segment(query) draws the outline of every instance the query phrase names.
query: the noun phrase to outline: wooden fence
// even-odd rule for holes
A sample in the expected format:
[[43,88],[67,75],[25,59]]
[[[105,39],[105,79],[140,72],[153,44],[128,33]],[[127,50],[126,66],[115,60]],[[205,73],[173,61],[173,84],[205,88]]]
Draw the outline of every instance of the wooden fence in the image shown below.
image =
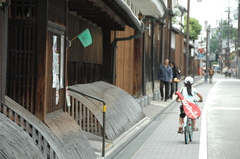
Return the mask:
[[[9,98],[6,98],[6,103],[4,103],[0,102],[0,113],[4,114],[7,117],[14,122],[19,126],[25,131],[29,134],[29,135],[36,143],[36,144],[38,147],[42,152],[47,159],[53,159],[64,158],[63,156],[61,157],[58,156],[56,152],[57,150],[60,154],[61,150],[61,149],[58,148],[61,147],[55,143],[57,143],[56,139],[50,139],[49,137],[51,133],[47,132],[46,127],[46,126],[42,124],[38,121],[35,121],[39,124],[33,124],[35,119],[33,118],[30,120],[26,118],[31,118],[20,111],[22,111],[23,110],[15,108],[13,109],[8,106],[9,105],[16,105],[17,103],[13,101]],[[43,134],[43,129],[46,133]],[[53,143],[53,141],[55,145],[53,148]],[[17,113],[17,111],[19,112],[21,113]],[[48,134],[48,138],[47,136]]]
[[75,98],[71,96],[71,107],[68,107],[66,106],[65,110],[70,114],[79,125],[83,131],[85,131],[94,134],[98,136],[102,136],[102,127],[101,125],[93,113],[89,110],[87,106],[86,106],[78,100]]

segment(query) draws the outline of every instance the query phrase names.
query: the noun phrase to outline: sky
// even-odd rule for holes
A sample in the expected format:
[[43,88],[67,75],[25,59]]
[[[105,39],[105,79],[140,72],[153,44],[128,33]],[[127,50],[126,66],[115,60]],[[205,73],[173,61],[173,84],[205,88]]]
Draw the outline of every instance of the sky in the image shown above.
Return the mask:
[[[223,19],[227,19],[228,15],[227,12],[223,12],[228,10],[228,6],[230,6],[231,14],[232,17],[233,15],[234,10],[237,10],[238,4],[237,0],[202,0],[202,2],[197,2],[197,0],[190,0],[190,17],[196,18],[199,21],[203,28],[204,28],[205,21],[208,21],[208,24],[210,24],[212,28],[216,27],[217,25],[217,20]],[[178,0],[178,3],[186,8],[187,8],[187,1],[189,0]]]

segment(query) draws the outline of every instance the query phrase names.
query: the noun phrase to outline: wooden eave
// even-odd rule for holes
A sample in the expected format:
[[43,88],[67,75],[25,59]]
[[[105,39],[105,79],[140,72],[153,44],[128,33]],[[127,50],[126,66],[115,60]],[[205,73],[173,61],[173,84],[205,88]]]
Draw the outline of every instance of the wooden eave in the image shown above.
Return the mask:
[[124,30],[125,26],[125,22],[113,12],[113,10],[100,0],[69,0],[68,3],[69,12],[70,11],[75,11],[77,14],[78,15],[94,23],[99,27],[105,28],[107,27],[111,29],[112,30]]

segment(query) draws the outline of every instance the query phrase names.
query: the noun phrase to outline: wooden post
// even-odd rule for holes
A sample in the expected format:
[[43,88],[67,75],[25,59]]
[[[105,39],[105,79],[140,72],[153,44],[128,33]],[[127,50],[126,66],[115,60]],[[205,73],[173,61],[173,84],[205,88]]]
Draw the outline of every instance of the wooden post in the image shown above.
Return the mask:
[[6,83],[6,75],[7,57],[7,45],[8,21],[8,6],[3,5],[2,8],[0,7],[0,41],[0,101],[4,101],[5,97]]
[[38,0],[37,3],[37,15],[39,15],[37,18],[37,61],[34,62],[37,62],[37,82],[36,101],[35,114],[39,119],[43,121],[45,117],[47,105],[47,98],[48,98],[46,90],[47,90],[47,57],[47,31],[48,11],[48,1],[44,1]]
[[111,46],[111,33],[110,28],[103,28],[103,56],[102,77],[103,80],[108,82],[112,84],[114,83],[112,82],[114,82],[112,78],[113,70],[112,66],[113,64],[113,55],[112,50],[113,50]]

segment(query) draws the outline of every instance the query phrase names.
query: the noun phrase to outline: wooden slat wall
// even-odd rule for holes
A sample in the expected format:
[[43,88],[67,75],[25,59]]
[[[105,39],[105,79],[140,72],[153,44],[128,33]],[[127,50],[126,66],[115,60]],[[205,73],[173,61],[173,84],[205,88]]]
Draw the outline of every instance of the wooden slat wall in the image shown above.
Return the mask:
[[13,19],[9,19],[8,46],[8,57],[7,80],[7,95],[13,99],[34,114],[35,109],[34,106],[35,102],[36,82],[36,26],[35,20],[25,20]]
[[[174,57],[175,61],[176,67],[177,65],[179,70],[180,69],[182,71],[184,71],[185,67],[184,66],[185,61],[184,60],[184,54],[185,56],[184,51],[184,35],[180,34],[176,34],[176,43],[175,58]],[[183,72],[180,74],[184,75]]]
[[64,26],[66,25],[66,7],[67,1],[65,0],[48,0],[48,20],[57,24]]
[[[147,30],[145,36],[140,39],[124,41],[121,41],[117,43],[116,76],[116,86],[117,86],[123,89],[135,97],[138,97],[142,95],[142,50],[142,38],[146,38],[145,50],[146,48],[146,62],[145,66],[146,70],[146,82],[151,82],[152,80],[152,55],[151,44],[152,36],[149,35],[149,30]],[[161,57],[160,50],[160,36],[161,36],[159,28],[159,24],[155,24],[154,29],[155,34],[154,37],[155,42],[154,49],[154,66],[155,68],[154,73],[154,77],[156,81],[157,79],[157,75],[158,69],[161,63],[160,60],[160,55]],[[125,31],[117,32],[117,38],[123,37],[127,37],[134,34],[134,33],[133,29],[127,26],[126,25]],[[146,26],[148,26],[150,22],[146,22]],[[113,38],[113,34],[112,32],[112,36]],[[157,85],[154,86],[157,87]]]
[[142,47],[143,43],[143,38],[140,39],[135,39],[134,42],[134,61],[133,66],[134,64],[133,69],[134,69],[133,74],[133,95],[134,97],[138,97],[142,95],[142,64],[143,51]]
[[91,63],[72,62],[69,62],[68,65],[68,84],[71,85],[77,84],[90,83],[97,81],[100,81],[102,78],[101,74],[102,66],[103,65]]
[[[160,41],[161,33],[160,35],[161,30],[159,30],[160,26],[160,25],[156,23],[155,26],[155,43],[154,54],[154,58],[155,62],[154,60],[155,72],[154,70],[155,74],[155,81],[159,79],[158,78],[157,76],[159,67],[161,65],[160,56],[161,56],[160,51],[161,47],[160,49]],[[156,89],[156,84],[155,87]]]
[[83,31],[88,28],[90,31],[92,36],[93,42],[91,45],[85,48],[82,46],[81,42],[77,39],[72,42],[72,46],[69,48],[68,53],[68,61],[71,62],[82,62],[89,63],[102,64],[102,44],[103,40],[102,37],[103,37],[101,29],[97,27],[92,25],[85,21],[80,19],[77,17],[71,14],[68,14],[68,33],[69,39],[72,39]]
[[[135,70],[134,69],[134,61],[135,63],[134,56],[134,40],[129,40],[125,41],[120,41],[117,43],[116,62],[116,86],[117,86],[123,89],[132,95],[133,95],[133,75]],[[117,38],[125,37],[129,37],[130,35],[134,35],[134,29],[131,28],[127,26],[125,27],[125,31],[118,31],[117,34]]]
[[71,85],[76,84],[89,83],[97,81],[100,81],[102,78],[101,73],[102,75],[103,42],[103,35],[101,29],[94,26],[85,21],[80,19],[76,16],[71,14],[68,14],[68,33],[69,39],[72,39],[83,31],[88,28],[90,30],[92,37],[93,41],[92,45],[88,46],[89,47],[84,48],[79,40],[80,39],[75,39],[72,43],[71,47],[68,50],[68,62],[67,60],[68,68],[68,84]]
[[[60,34],[65,36],[66,16],[66,8],[67,0],[50,0],[45,3],[39,3],[44,1],[28,0],[13,0],[9,12],[9,31],[8,35],[9,39],[8,53],[7,88],[7,95],[31,112],[37,116],[42,120],[44,120],[44,114],[56,110],[63,108],[65,104],[64,87],[60,92],[60,101],[56,107],[55,98],[56,91],[52,87],[52,34],[57,35],[59,42],[58,46],[60,46]],[[50,22],[51,31],[48,33],[47,29]]]
[[[146,32],[144,39],[145,37],[145,43],[146,41],[145,45],[146,49],[145,59],[146,57],[145,64],[145,70],[146,70],[145,74],[146,78],[146,82],[150,82],[152,81],[151,68],[151,62],[152,64],[151,59],[151,41],[152,39],[150,34],[149,36],[150,32],[150,30],[149,28]],[[152,22],[148,21],[147,21],[145,25],[149,27],[150,29],[151,27],[152,26],[148,24]]]
[[180,70],[180,67],[179,66],[181,65],[181,61],[182,47],[181,38],[182,38],[181,34],[176,34],[176,54],[174,59],[176,66],[178,66]]
[[157,83],[158,78],[157,76],[159,67],[161,64],[161,58],[159,57],[163,56],[161,54],[160,48],[161,49],[160,41],[161,33],[160,35],[161,30],[159,30],[160,26],[158,23],[155,23],[154,28],[154,37],[152,37],[152,26],[148,24],[152,22],[151,21],[147,21],[145,25],[149,27],[150,28],[146,31],[145,38],[146,56],[145,54],[146,59],[145,66],[146,83],[149,83],[147,84],[146,85],[146,90],[152,92],[152,49],[151,44],[152,46],[152,40],[154,40],[154,44],[153,48],[154,54],[154,79],[155,83],[154,85],[154,89],[158,89],[158,81]]

